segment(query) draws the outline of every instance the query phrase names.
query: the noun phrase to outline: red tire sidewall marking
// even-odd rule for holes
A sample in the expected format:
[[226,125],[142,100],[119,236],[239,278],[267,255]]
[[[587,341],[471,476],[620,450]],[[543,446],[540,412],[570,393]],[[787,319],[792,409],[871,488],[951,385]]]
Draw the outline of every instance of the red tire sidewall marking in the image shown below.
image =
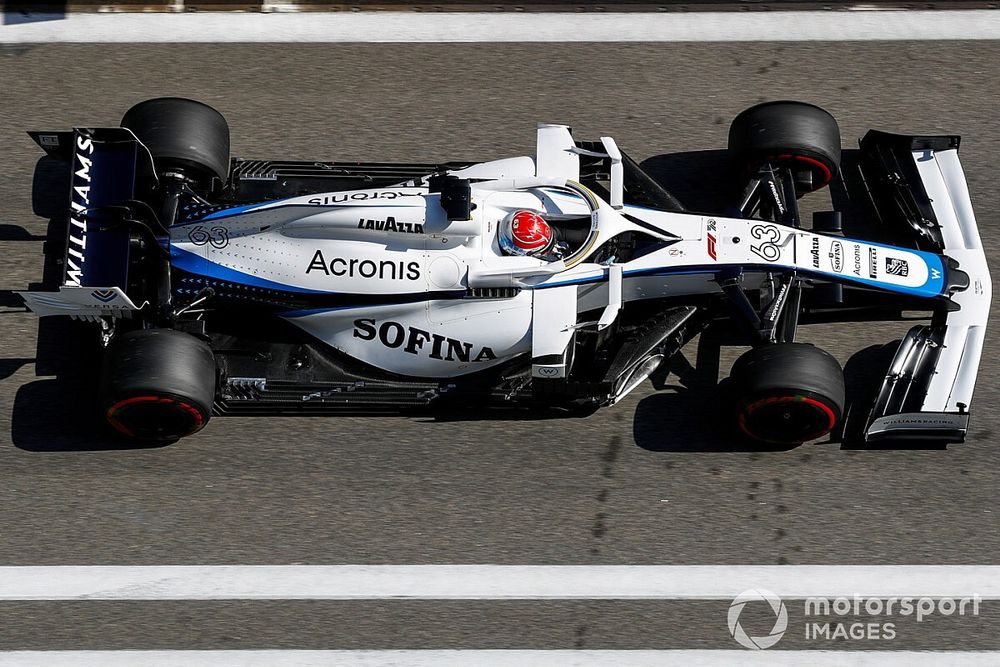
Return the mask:
[[818,189],[828,184],[832,181],[833,177],[832,171],[826,164],[819,160],[805,155],[797,154],[787,154],[775,156],[773,160],[792,160],[805,163],[821,171],[823,179],[819,185],[816,185],[814,189]]
[[815,439],[831,431],[836,425],[837,417],[831,408],[823,402],[807,396],[797,395],[793,396],[775,396],[757,400],[745,406],[741,411],[739,417],[739,427],[744,433],[752,438],[769,442],[781,442],[762,438],[749,430],[746,423],[748,419],[756,409],[764,406],[785,403],[804,403],[813,407],[818,407],[826,414],[828,421],[827,427],[823,430],[808,434],[802,441]]
[[135,396],[115,402],[107,411],[106,417],[111,426],[128,437],[135,437],[135,433],[117,419],[117,415],[126,407],[139,403],[150,403],[154,402],[173,405],[189,413],[194,419],[194,429],[183,435],[190,435],[198,431],[204,426],[205,420],[203,414],[195,407],[185,402],[163,396]]

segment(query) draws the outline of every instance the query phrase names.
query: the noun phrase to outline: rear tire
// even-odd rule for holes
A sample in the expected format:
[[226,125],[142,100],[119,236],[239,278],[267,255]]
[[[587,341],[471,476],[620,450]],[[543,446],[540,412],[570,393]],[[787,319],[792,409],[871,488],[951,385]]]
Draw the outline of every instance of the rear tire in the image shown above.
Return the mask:
[[832,115],[818,106],[795,101],[777,101],[759,104],[740,113],[732,122],[729,133],[729,149],[740,167],[753,173],[766,161],[791,168],[796,177],[796,190],[799,195],[822,188],[833,180],[838,173],[841,153],[841,138],[838,124]]
[[147,329],[127,333],[116,339],[107,349],[102,373],[101,396],[106,419],[111,426],[127,437],[150,441],[172,441],[197,432],[209,422],[214,398],[216,370],[214,356],[207,343],[189,334],[168,329]]
[[150,151],[158,172],[178,170],[197,181],[202,188],[211,189],[214,178],[225,184],[229,172],[230,150],[230,134],[228,125],[223,115],[210,106],[193,100],[180,98],[156,98],[139,103],[127,111],[121,120],[121,126],[130,129]]
[[734,364],[731,376],[736,397],[738,426],[746,435],[757,441],[781,444],[797,444],[822,437],[834,429],[843,415],[845,403],[845,387],[842,369],[836,359],[822,349],[802,343],[779,343],[760,346],[742,355]]

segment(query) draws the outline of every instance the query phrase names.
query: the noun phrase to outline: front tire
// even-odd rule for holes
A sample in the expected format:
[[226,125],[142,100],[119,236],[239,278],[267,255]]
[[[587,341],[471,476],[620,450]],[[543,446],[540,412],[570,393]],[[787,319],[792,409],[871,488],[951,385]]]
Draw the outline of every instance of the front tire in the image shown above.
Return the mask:
[[214,398],[216,373],[214,355],[207,343],[189,334],[168,329],[147,329],[127,333],[113,341],[107,349],[102,373],[101,396],[106,419],[112,427],[126,437],[148,441],[168,442],[193,434],[205,426],[210,418]]
[[731,376],[737,400],[737,417],[739,429],[756,441],[778,444],[799,444],[822,437],[834,429],[844,414],[845,392],[843,372],[837,360],[822,349],[802,343],[780,343],[763,345],[744,354],[734,364]]
[[778,101],[759,104],[740,113],[732,122],[729,133],[729,150],[739,166],[751,173],[755,171],[765,162],[789,167],[796,176],[796,190],[799,195],[822,188],[831,182],[838,173],[841,154],[841,140],[839,126],[831,114],[818,106],[795,101]]

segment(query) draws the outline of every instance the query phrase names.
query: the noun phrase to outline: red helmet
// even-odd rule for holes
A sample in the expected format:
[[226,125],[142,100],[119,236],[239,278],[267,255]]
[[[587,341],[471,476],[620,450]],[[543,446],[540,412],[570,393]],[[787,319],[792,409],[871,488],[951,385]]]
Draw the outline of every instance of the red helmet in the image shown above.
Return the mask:
[[530,255],[541,254],[551,249],[554,239],[552,228],[538,213],[528,210],[518,210],[509,215],[501,224],[499,232],[499,241],[501,248],[506,254],[517,255]]

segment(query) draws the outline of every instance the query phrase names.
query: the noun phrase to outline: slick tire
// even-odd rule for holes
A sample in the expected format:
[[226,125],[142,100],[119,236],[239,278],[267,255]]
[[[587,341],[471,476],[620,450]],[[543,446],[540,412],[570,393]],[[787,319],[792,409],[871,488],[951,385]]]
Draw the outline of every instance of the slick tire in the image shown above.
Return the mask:
[[156,98],[139,103],[127,111],[121,120],[121,126],[130,129],[151,152],[158,174],[175,169],[196,180],[201,188],[210,190],[215,179],[224,184],[228,177],[230,162],[230,131],[226,120],[217,110],[203,103],[184,98]]
[[127,333],[115,339],[106,351],[102,370],[100,396],[105,418],[114,429],[126,437],[146,441],[168,442],[193,434],[205,426],[210,419],[216,385],[216,368],[213,353],[207,343],[189,334],[168,329],[147,329]]
[[838,174],[841,152],[841,140],[839,127],[834,117],[822,108],[807,103],[790,101],[776,101],[759,104],[743,111],[734,119],[730,127],[728,146],[737,166],[751,173],[755,171],[766,161],[791,168],[796,177],[796,192],[800,196],[828,185]]
[[827,352],[814,346],[800,343],[779,343],[760,346],[742,355],[734,364],[731,374],[731,384],[736,401],[737,423],[741,431],[755,441],[779,444],[798,444],[822,437],[834,429],[844,414],[845,398],[844,376],[839,363]]

